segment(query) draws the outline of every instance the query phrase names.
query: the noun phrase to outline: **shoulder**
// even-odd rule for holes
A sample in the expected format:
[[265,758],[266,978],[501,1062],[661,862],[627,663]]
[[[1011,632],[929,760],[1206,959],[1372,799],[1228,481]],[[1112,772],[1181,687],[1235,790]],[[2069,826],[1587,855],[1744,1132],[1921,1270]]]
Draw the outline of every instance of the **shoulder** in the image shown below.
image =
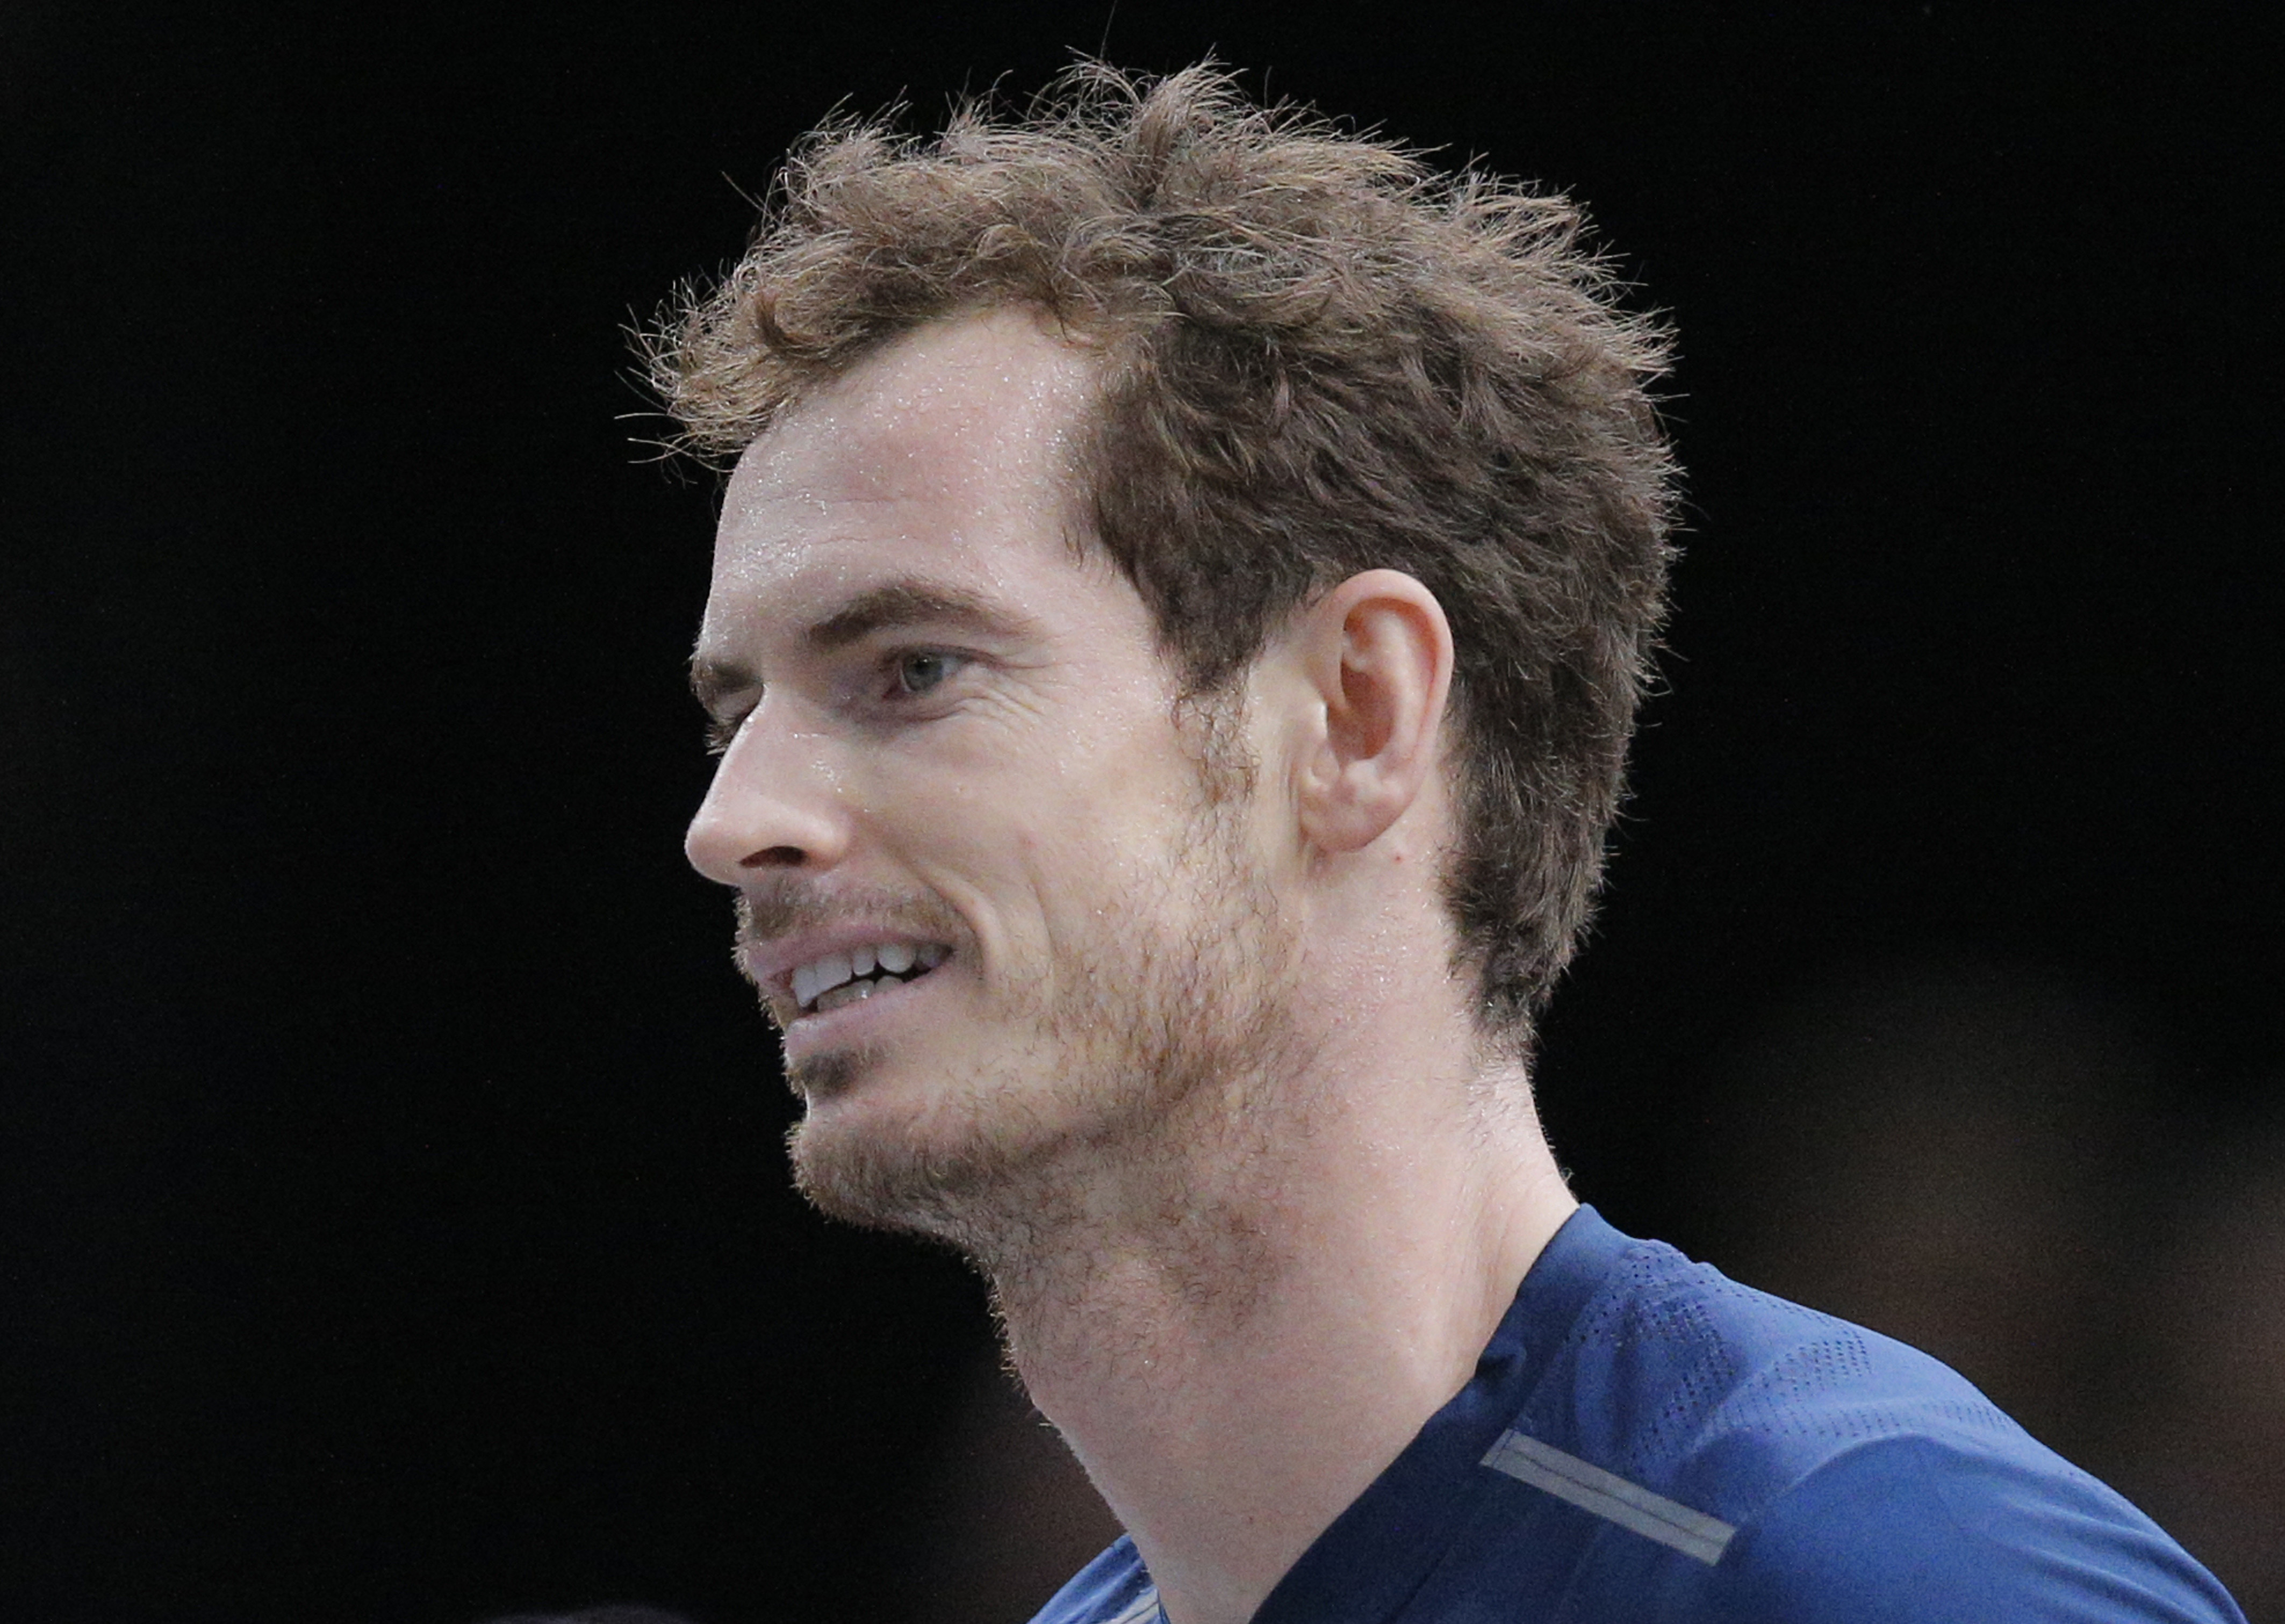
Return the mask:
[[2046,1452],[1962,1377],[1928,1355],[1870,1330],[1739,1283],[1659,1242],[1633,1242],[1616,1256],[1599,1290],[1542,1360],[1542,1379],[1535,1385],[1518,1426],[1619,1471],[1685,1500],[1694,1496],[1748,1518],[1843,1453],[1885,1440],[1936,1438],[1998,1449]]
[[1648,1551],[1621,1528],[1596,1540],[1579,1572],[1587,1587],[1635,1567],[1674,1604],[1654,1616],[1808,1624],[1810,1620],[2238,1620],[2241,1616],[2211,1577],[2121,1496],[2039,1444],[1948,1366],[1888,1338],[1737,1283],[1655,1242],[1627,1245],[1549,1361],[1516,1429],[1608,1473],[1703,1527],[1700,1559]]
[[2116,1493],[2046,1452],[1991,1448],[1935,1435],[1898,1435],[1862,1444],[1833,1455],[1738,1528],[1724,1561],[1709,1578],[1708,1617],[1770,1624],[1959,1620],[2037,1620],[2043,1624],[2242,1624],[2242,1616],[2215,1579]]

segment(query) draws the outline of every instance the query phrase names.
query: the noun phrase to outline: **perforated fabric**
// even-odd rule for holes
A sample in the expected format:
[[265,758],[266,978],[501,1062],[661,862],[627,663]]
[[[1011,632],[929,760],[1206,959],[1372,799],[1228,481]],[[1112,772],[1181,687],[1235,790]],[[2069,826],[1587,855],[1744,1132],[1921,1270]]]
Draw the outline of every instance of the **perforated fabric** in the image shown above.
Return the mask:
[[[2242,1615],[2212,1577],[2122,1497],[2046,1449],[1949,1368],[1889,1338],[1745,1287],[1660,1243],[1631,1240],[1582,1207],[1536,1261],[1466,1387],[1302,1557],[1257,1612],[1254,1624],[1914,1624],[1955,1620],[1980,1624],[2243,1624]],[[1149,1578],[1130,1542],[1121,1539],[1053,1599],[1035,1624],[1125,1624],[1153,1618]]]

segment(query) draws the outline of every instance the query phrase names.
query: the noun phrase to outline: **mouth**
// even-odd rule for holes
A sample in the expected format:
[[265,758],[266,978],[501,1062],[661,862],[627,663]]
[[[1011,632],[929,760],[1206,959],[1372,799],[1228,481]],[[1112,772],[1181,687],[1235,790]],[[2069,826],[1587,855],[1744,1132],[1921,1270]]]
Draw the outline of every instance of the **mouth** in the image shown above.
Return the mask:
[[789,989],[801,1016],[822,1015],[873,996],[876,992],[924,977],[950,957],[951,948],[941,944],[890,941],[830,953],[796,968],[789,976]]

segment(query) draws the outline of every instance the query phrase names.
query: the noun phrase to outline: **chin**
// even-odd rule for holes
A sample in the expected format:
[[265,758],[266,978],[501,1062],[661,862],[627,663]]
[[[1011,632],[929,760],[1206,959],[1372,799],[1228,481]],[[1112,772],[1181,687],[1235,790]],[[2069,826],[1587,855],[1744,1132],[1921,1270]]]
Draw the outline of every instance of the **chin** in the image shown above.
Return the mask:
[[930,1236],[973,1253],[987,1250],[1047,1167],[1073,1135],[1056,1132],[1017,1091],[934,1082],[915,1099],[889,1079],[866,1076],[878,1058],[860,1051],[817,1057],[789,1079],[809,1104],[788,1137],[796,1185],[810,1202],[827,1215],[860,1226]]

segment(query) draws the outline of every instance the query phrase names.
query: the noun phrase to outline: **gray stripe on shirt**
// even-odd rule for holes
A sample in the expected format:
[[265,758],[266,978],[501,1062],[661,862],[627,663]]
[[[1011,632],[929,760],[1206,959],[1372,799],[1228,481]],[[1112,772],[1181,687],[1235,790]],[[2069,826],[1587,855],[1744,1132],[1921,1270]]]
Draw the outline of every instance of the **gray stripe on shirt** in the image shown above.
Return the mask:
[[1689,1508],[1512,1429],[1495,1444],[1480,1463],[1710,1565],[1718,1562],[1735,1531],[1731,1526]]

